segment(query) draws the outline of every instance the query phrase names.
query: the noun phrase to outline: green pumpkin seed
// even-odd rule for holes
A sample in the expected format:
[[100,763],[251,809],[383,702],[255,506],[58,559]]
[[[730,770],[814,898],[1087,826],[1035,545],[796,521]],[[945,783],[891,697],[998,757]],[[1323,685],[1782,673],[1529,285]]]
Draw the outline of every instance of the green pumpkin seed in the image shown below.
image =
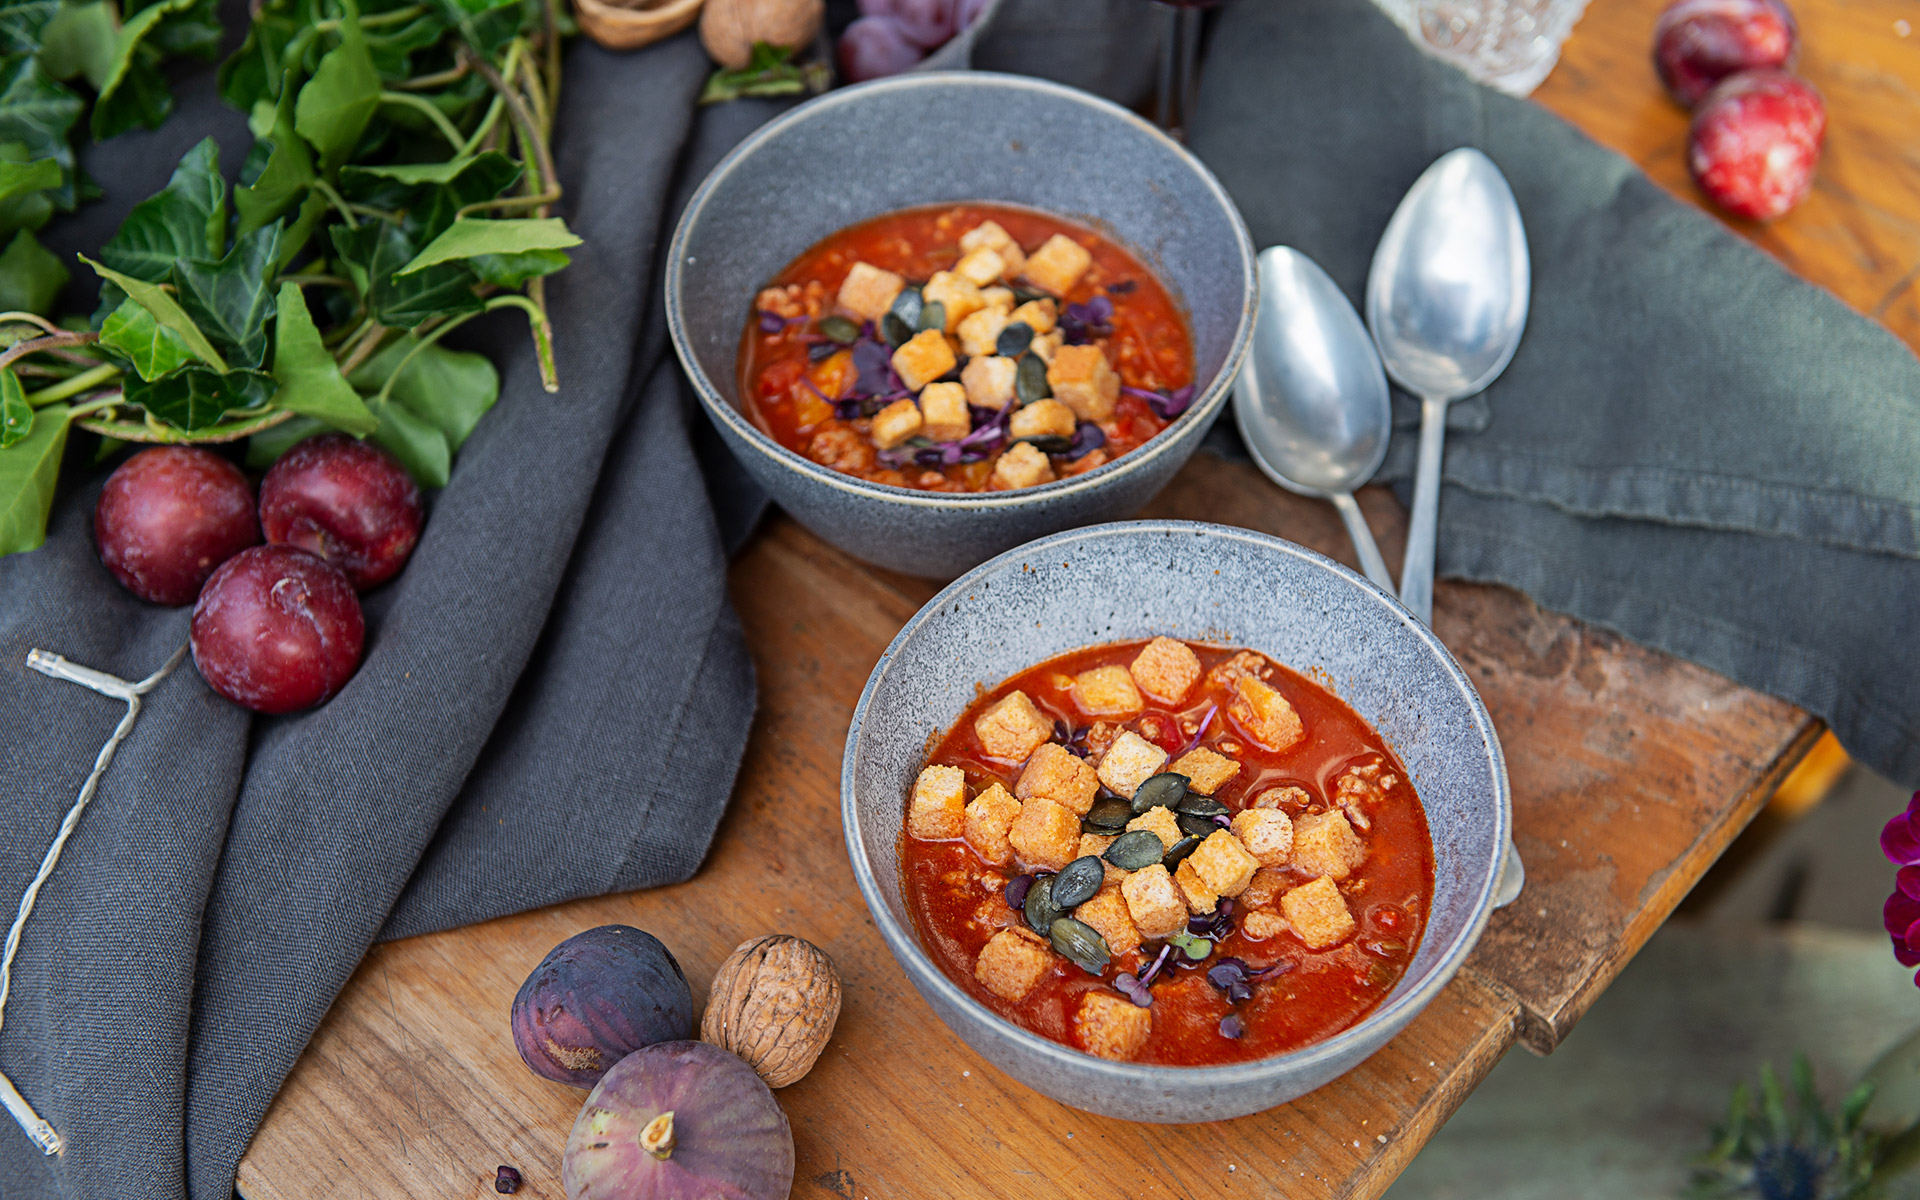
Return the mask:
[[1162,861],[1165,848],[1158,834],[1145,828],[1121,834],[1102,856],[1108,862],[1124,870],[1139,870]]
[[1189,792],[1180,802],[1173,806],[1177,812],[1200,817],[1209,817],[1230,815],[1231,811],[1225,804],[1211,797]]
[[894,347],[902,345],[914,336],[913,326],[894,312],[889,312],[882,318],[881,331],[887,342]]
[[1089,855],[1075,859],[1054,878],[1050,901],[1064,912],[1092,898],[1098,891],[1105,878],[1105,866],[1097,856]]
[[1204,839],[1220,828],[1212,819],[1179,812],[1176,816],[1176,823],[1183,833]]
[[831,341],[843,345],[848,345],[858,340],[860,333],[860,326],[847,318],[835,315],[828,317],[821,321],[819,327],[820,333]]
[[1089,832],[1118,835],[1132,815],[1131,806],[1125,799],[1118,797],[1103,797],[1095,802],[1082,822],[1083,832]]
[[1109,963],[1110,951],[1102,936],[1091,927],[1070,917],[1062,917],[1055,920],[1049,928],[1048,935],[1054,949],[1090,974],[1097,976],[1102,975]]
[[1051,892],[1055,876],[1043,876],[1036,879],[1028,891],[1023,908],[1024,915],[1030,927],[1043,936],[1047,935],[1054,921],[1063,915],[1061,909],[1053,903]]
[[1039,435],[1015,440],[1026,442],[1044,454],[1065,454],[1073,448],[1073,439],[1052,435]]
[[1023,304],[1028,302],[1049,298],[1049,293],[1020,285],[1015,285],[1010,288],[1017,303]]
[[997,353],[1002,356],[1016,358],[1025,352],[1030,346],[1034,333],[1031,326],[1023,321],[1011,323],[1004,327],[998,336],[996,346]]
[[919,288],[907,287],[902,290],[890,307],[890,313],[896,316],[910,329],[918,326],[923,308],[923,296]]
[[936,330],[943,330],[946,323],[946,309],[942,302],[935,301],[923,305],[916,325],[919,331]]
[[1177,866],[1196,850],[1204,839],[1201,837],[1189,835],[1181,839],[1168,849],[1164,857],[1164,864],[1171,873]]
[[1170,772],[1153,775],[1139,785],[1132,800],[1132,812],[1136,815],[1145,814],[1151,807],[1162,806],[1176,808],[1186,797],[1190,781],[1188,777]]
[[1036,355],[1030,355],[1020,359],[1016,377],[1016,393],[1022,404],[1031,404],[1049,397],[1051,393],[1047,380],[1047,364]]

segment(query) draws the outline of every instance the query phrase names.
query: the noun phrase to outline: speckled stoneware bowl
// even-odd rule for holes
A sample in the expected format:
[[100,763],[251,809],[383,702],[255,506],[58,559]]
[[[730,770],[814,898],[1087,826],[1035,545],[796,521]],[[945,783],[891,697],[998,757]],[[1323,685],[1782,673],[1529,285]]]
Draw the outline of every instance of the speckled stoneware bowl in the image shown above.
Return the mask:
[[[855,712],[843,759],[842,814],[854,875],[883,938],[916,987],[949,1027],[996,1066],[1037,1090],[1073,1107],[1141,1122],[1197,1122],[1241,1116],[1289,1101],[1352,1069],[1403,1029],[1453,976],[1487,924],[1510,824],[1509,783],[1495,730],[1471,682],[1443,645],[1399,603],[1363,578],[1313,551],[1254,532],[1200,523],[1132,521],[1061,533],[1001,555],[949,585],[906,624],[877,664]],[[898,867],[906,798],[930,746],[986,687],[1072,648],[1156,635],[1255,648],[1328,686],[1376,729],[1404,763],[1424,805],[1434,844],[1435,891],[1425,933],[1407,973],[1377,1010],[1355,1026],[1314,1046],[1259,1061],[1218,1067],[1178,1068],[1102,1060],[1047,1040],[998,1017],[943,974],[923,951],[906,907]]]
[[[976,72],[910,74],[835,91],[796,108],[751,136],[718,165],[689,202],[670,246],[665,298],[673,343],[710,417],[738,458],[781,506],[825,539],[862,559],[908,573],[946,579],[1008,548],[1054,531],[1130,514],[1157,492],[1192,453],[1222,408],[1247,347],[1257,296],[1253,248],[1243,222],[1221,186],[1197,160],[1138,116],[1086,93],[1036,79]],[[935,494],[861,481],[782,448],[742,411],[736,378],[737,350],[758,289],[807,248],[840,228],[900,208],[973,200],[1030,206],[1090,225],[1135,253],[1163,282],[1188,316],[1196,360],[1196,398],[1188,411],[1148,444],[1084,475],[1020,491],[961,495]]]

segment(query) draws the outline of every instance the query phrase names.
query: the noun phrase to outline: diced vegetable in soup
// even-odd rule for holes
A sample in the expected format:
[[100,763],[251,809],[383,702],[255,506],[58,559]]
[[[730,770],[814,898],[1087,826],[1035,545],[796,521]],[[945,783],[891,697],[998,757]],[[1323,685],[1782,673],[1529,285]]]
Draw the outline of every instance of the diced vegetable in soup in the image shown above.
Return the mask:
[[901,861],[906,896],[923,944],[947,976],[1000,1015],[1040,1035],[1095,1055],[1161,1065],[1209,1065],[1263,1058],[1309,1045],[1351,1027],[1375,1008],[1403,976],[1417,949],[1433,892],[1433,851],[1424,812],[1404,769],[1374,730],[1328,690],[1256,652],[1157,638],[1083,649],[1041,664],[981,695],[937,747],[911,790]]
[[1191,404],[1193,364],[1187,326],[1163,286],[1125,250],[1090,230],[1032,210],[977,204],[901,211],[842,230],[812,247],[759,293],[739,353],[741,391],[756,422],[782,445],[833,469],[874,482],[929,491],[972,492],[1026,488],[1087,472],[1147,442]]

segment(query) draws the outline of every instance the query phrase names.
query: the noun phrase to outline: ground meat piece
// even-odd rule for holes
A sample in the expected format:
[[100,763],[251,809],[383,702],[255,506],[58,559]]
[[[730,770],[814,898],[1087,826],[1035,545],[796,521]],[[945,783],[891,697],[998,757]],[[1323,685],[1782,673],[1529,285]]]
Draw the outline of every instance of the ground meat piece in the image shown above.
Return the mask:
[[1095,722],[1090,728],[1085,740],[1087,751],[1086,758],[1089,763],[1097,767],[1113,743],[1122,733],[1127,732],[1124,726],[1116,723],[1101,720]]
[[872,468],[875,462],[875,450],[868,440],[850,426],[836,421],[827,423],[814,435],[807,448],[808,457],[820,464],[844,473],[857,474]]
[[1272,671],[1271,665],[1264,656],[1252,651],[1242,650],[1210,670],[1207,676],[1208,684],[1231,695],[1236,693],[1236,684],[1239,678],[1248,676],[1265,681]]
[[763,289],[756,298],[756,308],[761,311],[773,313],[784,318],[790,319],[807,315],[803,288],[796,283],[783,286],[774,286]]

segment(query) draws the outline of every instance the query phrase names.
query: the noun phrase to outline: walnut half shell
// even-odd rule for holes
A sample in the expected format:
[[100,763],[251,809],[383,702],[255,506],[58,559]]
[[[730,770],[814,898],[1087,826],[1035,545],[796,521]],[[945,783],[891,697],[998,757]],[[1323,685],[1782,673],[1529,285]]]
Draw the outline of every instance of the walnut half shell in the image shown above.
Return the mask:
[[750,1064],[771,1088],[785,1087],[803,1077],[822,1053],[835,1027],[841,1004],[841,988],[833,962],[825,952],[803,939],[778,933],[753,939],[737,947],[716,972],[701,1025],[701,1039],[731,1052]]

